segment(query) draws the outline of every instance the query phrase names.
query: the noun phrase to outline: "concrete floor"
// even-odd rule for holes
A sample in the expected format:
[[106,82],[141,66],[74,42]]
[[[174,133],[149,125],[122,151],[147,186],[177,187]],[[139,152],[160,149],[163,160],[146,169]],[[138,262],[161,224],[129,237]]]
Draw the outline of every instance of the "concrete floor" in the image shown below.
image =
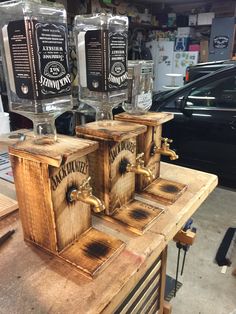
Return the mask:
[[[221,273],[221,267],[214,263],[214,257],[219,246],[228,227],[236,227],[236,192],[221,188],[217,188],[207,199],[193,216],[194,223],[193,224],[197,229],[197,237],[196,241],[187,254],[184,272],[183,276],[179,276],[179,281],[184,284],[179,290],[175,298],[172,298],[170,302],[173,307],[172,314],[236,314],[236,276],[232,276],[232,271],[236,266],[236,243],[232,252],[232,266],[227,268],[226,274]],[[177,255],[177,249],[174,242],[169,245],[168,252],[168,257],[167,274],[175,278]]]

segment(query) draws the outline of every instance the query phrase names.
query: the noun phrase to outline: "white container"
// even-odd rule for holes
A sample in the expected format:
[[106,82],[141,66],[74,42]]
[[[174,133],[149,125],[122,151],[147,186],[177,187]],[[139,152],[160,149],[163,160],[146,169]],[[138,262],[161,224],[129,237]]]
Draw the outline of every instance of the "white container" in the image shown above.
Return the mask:
[[189,26],[196,26],[197,24],[197,16],[198,18],[197,14],[191,14],[193,15],[189,15]]
[[178,27],[177,32],[177,37],[192,37],[194,34],[194,29],[191,27]]
[[125,111],[131,114],[143,114],[149,110],[152,104],[153,79],[153,60],[128,60],[128,100],[124,102],[122,106]]
[[0,112],[0,135],[3,134],[9,133],[10,131],[10,130],[9,113],[4,112]]
[[198,25],[211,25],[212,23],[213,18],[215,17],[215,13],[213,12],[210,12],[206,13],[199,13],[198,16]]

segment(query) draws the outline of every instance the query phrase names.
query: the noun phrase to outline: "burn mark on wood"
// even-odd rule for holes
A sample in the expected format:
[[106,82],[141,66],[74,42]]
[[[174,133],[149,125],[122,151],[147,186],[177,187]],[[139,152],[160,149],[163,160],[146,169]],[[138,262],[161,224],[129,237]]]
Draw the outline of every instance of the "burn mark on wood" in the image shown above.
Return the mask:
[[150,155],[151,157],[155,155],[157,148],[156,144],[155,143],[154,141],[151,145],[150,151]]
[[130,163],[128,159],[126,158],[122,158],[119,164],[119,173],[122,175],[126,173],[127,165]]
[[107,256],[110,250],[109,246],[107,246],[107,244],[103,242],[94,241],[92,242],[87,244],[83,250],[86,256],[90,257],[91,258],[101,258]]
[[141,208],[137,208],[133,210],[129,213],[129,215],[130,217],[136,220],[144,220],[148,218],[149,215],[150,214]]
[[164,191],[162,192],[170,193],[174,194],[179,192],[181,190],[176,186],[171,184],[168,184],[160,186],[160,190]]
[[71,194],[73,190],[78,190],[78,188],[74,183],[73,185],[68,187],[66,194],[66,199],[65,197],[67,204],[69,204],[76,203],[74,202],[76,201],[71,199]]

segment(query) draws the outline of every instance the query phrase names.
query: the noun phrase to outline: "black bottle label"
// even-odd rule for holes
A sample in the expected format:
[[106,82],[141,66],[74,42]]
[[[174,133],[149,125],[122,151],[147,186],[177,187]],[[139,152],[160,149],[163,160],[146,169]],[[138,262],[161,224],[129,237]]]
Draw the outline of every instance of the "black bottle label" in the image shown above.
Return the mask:
[[87,88],[92,91],[103,92],[120,90],[127,88],[128,81],[127,64],[127,33],[113,33],[106,31],[94,30],[86,31],[85,37],[86,67]]
[[70,94],[71,90],[71,84],[68,64],[67,35],[66,25],[59,23],[42,23],[35,20],[24,20],[9,22],[7,29],[7,34],[11,59],[11,66],[14,80],[14,84],[10,83],[10,87],[14,86],[15,91],[18,97],[25,99],[41,100]]

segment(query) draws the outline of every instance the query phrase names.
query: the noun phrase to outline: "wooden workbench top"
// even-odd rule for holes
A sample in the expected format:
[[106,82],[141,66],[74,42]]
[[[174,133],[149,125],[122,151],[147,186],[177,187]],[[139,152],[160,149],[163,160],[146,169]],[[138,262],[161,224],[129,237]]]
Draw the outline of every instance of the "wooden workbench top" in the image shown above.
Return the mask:
[[17,228],[16,233],[0,249],[0,291],[1,313],[82,313],[111,313],[113,308],[119,304],[142,276],[146,270],[160,254],[169,242],[186,221],[196,210],[217,185],[217,176],[173,165],[161,163],[161,176],[166,179],[177,181],[188,185],[187,191],[172,205],[166,206],[164,213],[153,227],[142,236],[138,236],[120,229],[111,229],[111,224],[102,222],[99,218],[94,218],[95,227],[116,236],[126,242],[127,246],[121,254],[94,280],[88,279],[80,274],[70,266],[34,247],[30,246],[23,241],[22,232],[17,212],[0,221],[0,235],[12,228]]

